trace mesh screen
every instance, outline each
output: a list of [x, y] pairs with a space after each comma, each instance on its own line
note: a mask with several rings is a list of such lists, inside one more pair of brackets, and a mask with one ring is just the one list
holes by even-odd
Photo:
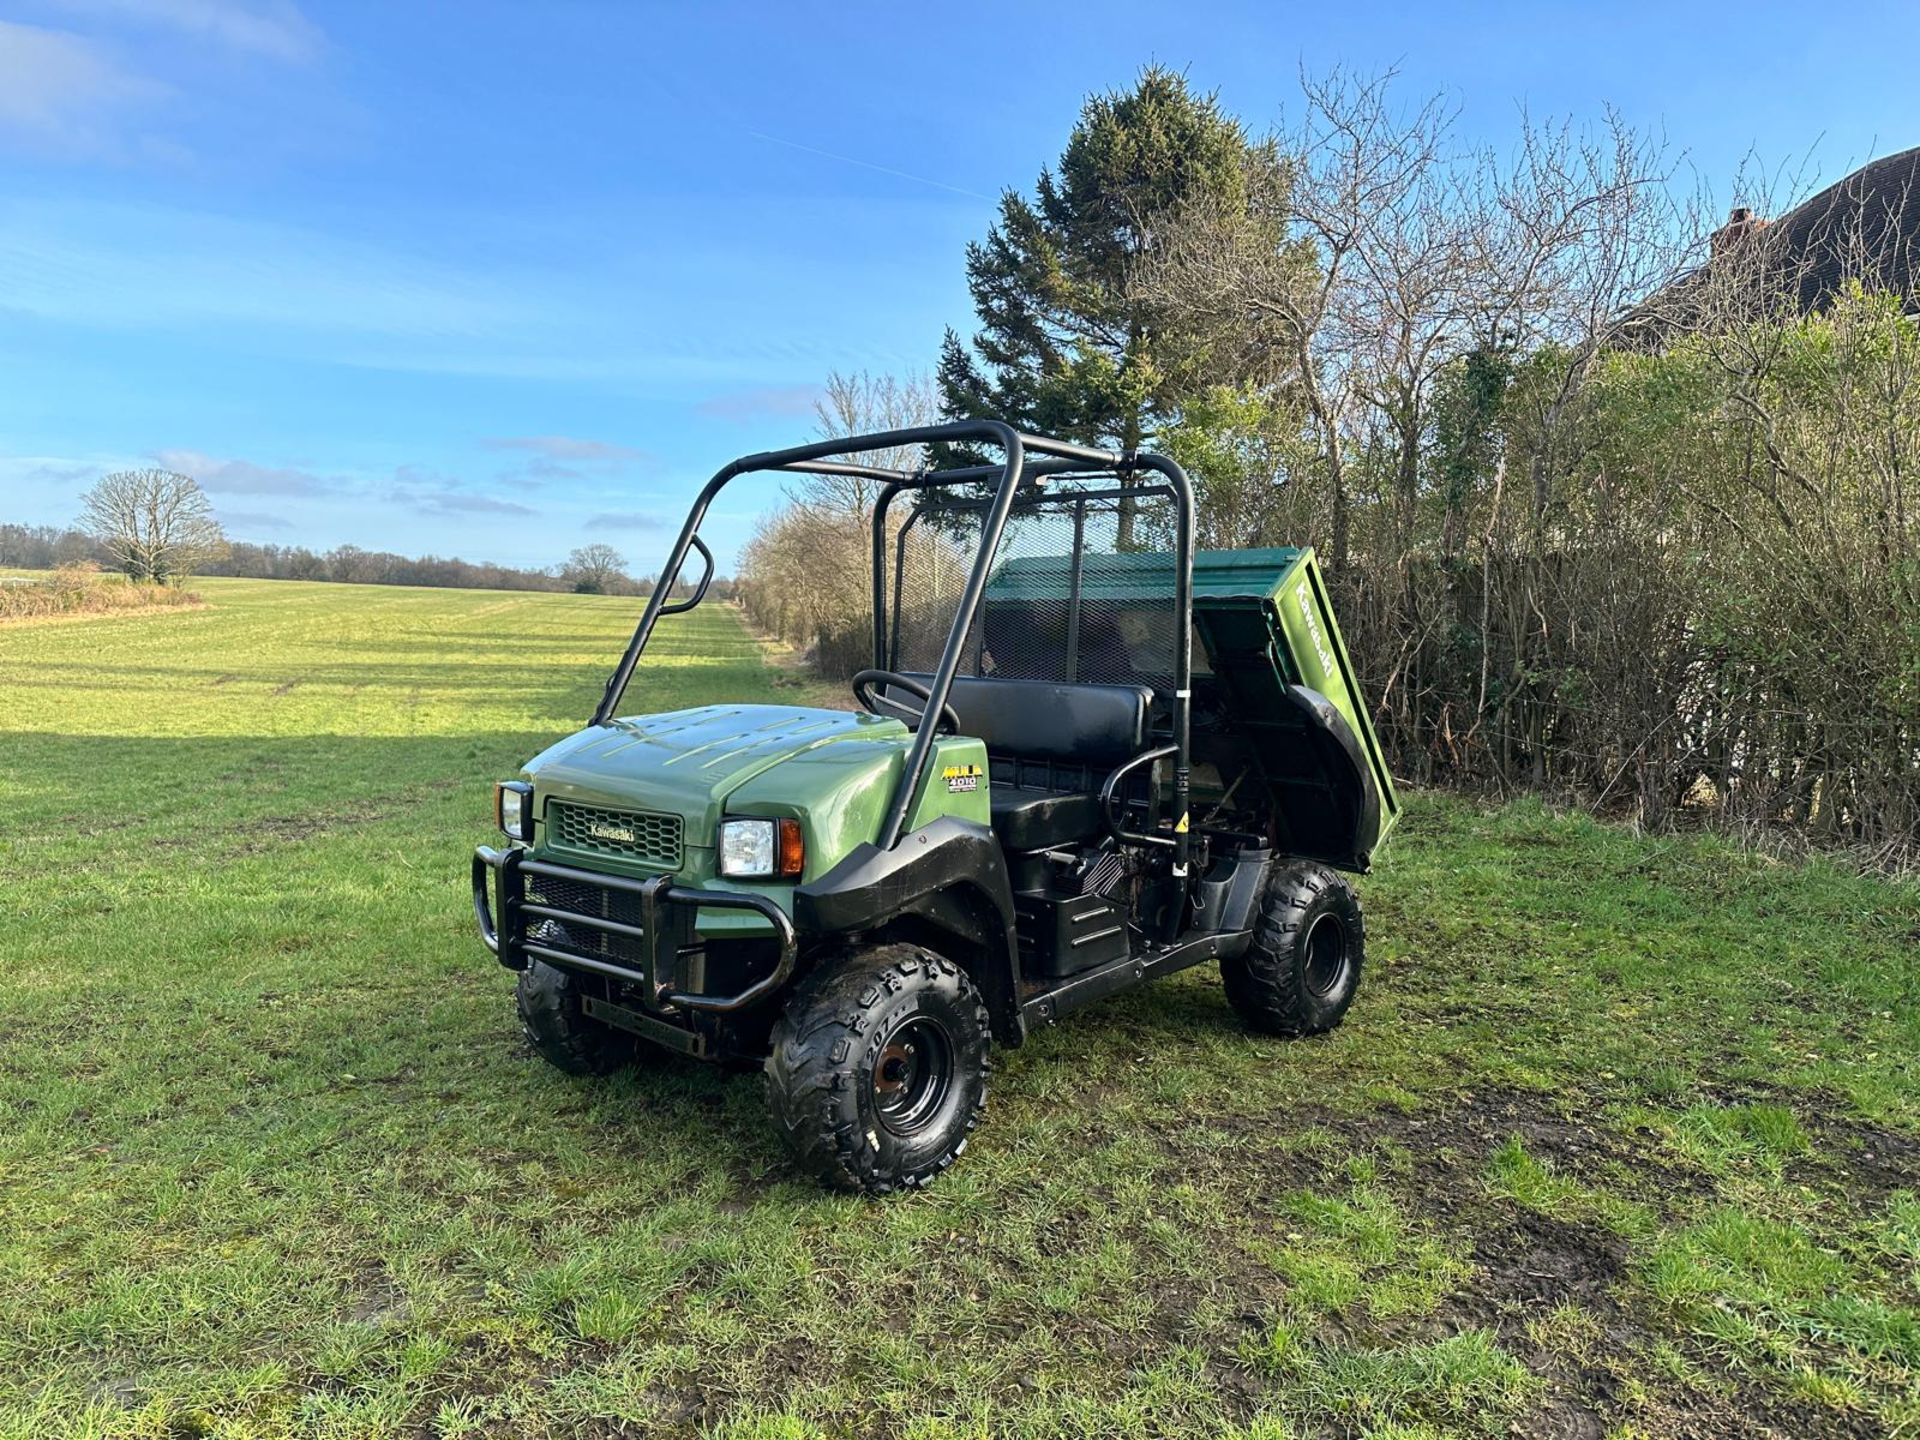
[[[1112, 482], [1073, 489], [1056, 485], [1016, 503], [1001, 541], [983, 598], [965, 642], [959, 675], [1166, 687], [1175, 673], [1173, 506], [1165, 489], [1141, 487], [1116, 496]], [[888, 585], [891, 669], [928, 673], [936, 667], [949, 635], [963, 587], [978, 549], [988, 505], [983, 500], [934, 496], [923, 501], [904, 524], [894, 544]]]
[[[529, 875], [525, 886], [528, 900], [557, 909], [640, 925], [640, 897], [626, 891], [549, 876]], [[646, 960], [643, 942], [578, 924], [568, 925], [548, 919], [528, 917], [527, 938], [537, 943], [596, 956], [641, 970]]]

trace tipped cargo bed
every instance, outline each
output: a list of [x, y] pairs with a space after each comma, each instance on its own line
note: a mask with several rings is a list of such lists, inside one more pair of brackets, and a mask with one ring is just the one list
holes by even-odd
[[[1250, 752], [1282, 823], [1287, 850], [1362, 872], [1399, 817], [1400, 805], [1311, 547], [1195, 552], [1193, 574], [1196, 691], [1212, 691]], [[1173, 557], [1165, 552], [1087, 553], [1073, 566], [1055, 557], [1010, 557], [997, 569], [983, 597], [990, 624], [995, 606], [1005, 606], [1016, 621], [1034, 601], [1100, 606], [1110, 612], [1138, 602], [1143, 621], [1164, 613], [1173, 589]], [[1206, 736], [1196, 732], [1195, 765], [1206, 762]]]

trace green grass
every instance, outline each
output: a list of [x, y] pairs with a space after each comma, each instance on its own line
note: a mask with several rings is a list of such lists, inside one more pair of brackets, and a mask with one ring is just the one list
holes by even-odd
[[[1784, 865], [1708, 840], [1646, 839], [1530, 803], [1494, 810], [1420, 794], [1364, 891], [1371, 970], [1349, 1022], [1330, 1038], [1289, 1044], [1247, 1035], [1205, 969], [1108, 1003], [1000, 1058], [988, 1120], [963, 1163], [926, 1194], [878, 1204], [823, 1194], [789, 1171], [763, 1123], [757, 1079], [665, 1061], [601, 1083], [563, 1078], [529, 1056], [512, 1023], [509, 980], [471, 936], [466, 858], [487, 832], [489, 784], [587, 714], [635, 610], [630, 600], [210, 580], [205, 609], [0, 629], [0, 1437], [214, 1436], [1254, 1437], [1760, 1433], [1920, 1435], [1920, 1115], [1914, 1072], [1920, 895], [1828, 864]], [[676, 623], [640, 703], [659, 707], [803, 691], [716, 605]]]

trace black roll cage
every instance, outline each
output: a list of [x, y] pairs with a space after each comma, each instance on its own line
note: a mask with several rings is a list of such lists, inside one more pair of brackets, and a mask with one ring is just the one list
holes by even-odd
[[[1125, 481], [1148, 471], [1162, 476], [1175, 501], [1175, 667], [1170, 756], [1174, 762], [1174, 875], [1187, 876], [1191, 838], [1185, 822], [1190, 784], [1193, 494], [1187, 475], [1174, 461], [1152, 453], [1108, 451], [1023, 433], [1000, 421], [980, 419], [878, 432], [744, 456], [721, 468], [696, 496], [642, 615], [592, 717], [592, 725], [609, 725], [660, 616], [692, 610], [705, 595], [713, 575], [713, 559], [698, 531], [714, 499], [734, 479], [750, 473], [777, 472], [826, 474], [882, 481], [873, 521], [874, 666], [886, 669], [886, 513], [901, 491], [995, 482], [985, 503], [980, 543], [956, 608], [949, 634], [930, 684], [926, 713], [937, 714], [947, 702], [1001, 540], [1020, 488], [1055, 478], [1113, 476]], [[947, 470], [902, 471], [838, 458], [903, 446], [985, 443], [1001, 450], [1002, 462]], [[930, 762], [937, 726], [921, 723], [875, 842], [878, 849], [888, 852], [897, 846]], [[689, 551], [698, 549], [706, 570], [690, 598], [669, 601]]]

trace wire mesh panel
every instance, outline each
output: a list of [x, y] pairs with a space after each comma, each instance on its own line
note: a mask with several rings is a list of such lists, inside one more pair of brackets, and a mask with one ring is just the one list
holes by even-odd
[[[1119, 486], [1109, 481], [1084, 485], [1055, 484], [1019, 499], [1011, 513], [960, 658], [959, 675], [1166, 687], [1175, 673], [1174, 512], [1170, 491], [1158, 486]], [[977, 497], [933, 495], [922, 500], [893, 539], [888, 591], [890, 669], [930, 673], [941, 658], [987, 520], [989, 501]]]

